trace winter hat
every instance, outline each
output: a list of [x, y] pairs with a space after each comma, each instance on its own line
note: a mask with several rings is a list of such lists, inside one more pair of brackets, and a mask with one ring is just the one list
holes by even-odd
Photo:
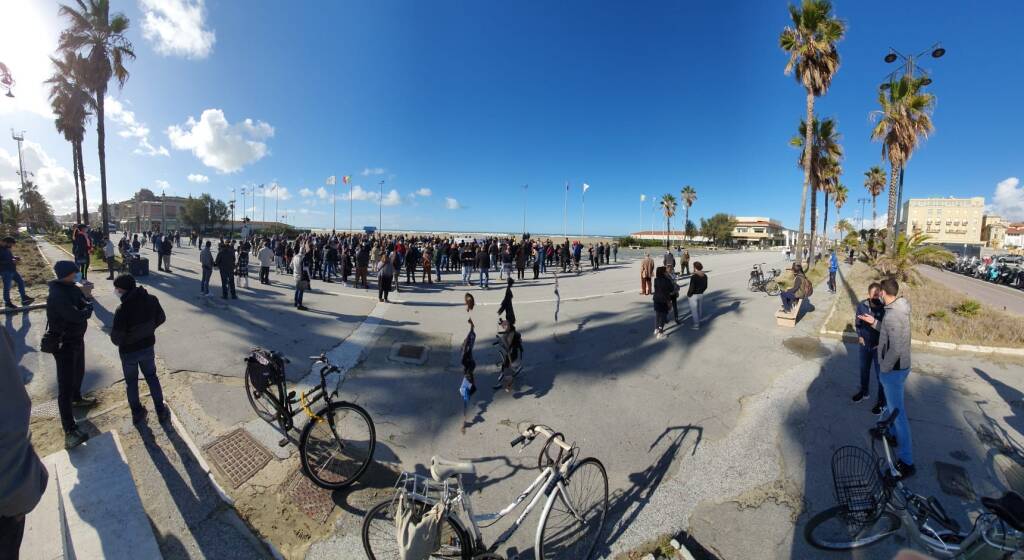
[[55, 278], [62, 279], [79, 271], [78, 265], [71, 261], [63, 260], [55, 263], [53, 267]]
[[136, 282], [134, 278], [131, 274], [121, 274], [115, 279], [113, 283], [114, 287], [124, 290], [129, 291], [136, 287]]

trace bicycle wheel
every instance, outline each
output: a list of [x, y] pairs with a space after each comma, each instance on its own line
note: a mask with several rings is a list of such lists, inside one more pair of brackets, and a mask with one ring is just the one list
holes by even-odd
[[245, 389], [248, 400], [251, 406], [258, 416], [258, 417], [271, 424], [273, 424], [278, 420], [279, 414], [274, 402], [271, 400], [271, 396], [276, 396], [279, 402], [283, 402], [283, 389], [280, 384], [268, 387], [262, 391], [258, 391], [252, 386], [248, 375], [244, 375], [244, 381]]
[[537, 554], [540, 559], [588, 560], [593, 555], [600, 541], [608, 509], [608, 479], [603, 465], [596, 458], [586, 458], [575, 465], [563, 482], [565, 492], [557, 492], [547, 501], [541, 520], [540, 547]]
[[871, 545], [898, 531], [901, 525], [899, 518], [890, 512], [884, 511], [878, 519], [866, 524], [848, 522], [843, 515], [845, 509], [841, 506], [836, 506], [820, 513], [811, 518], [804, 527], [804, 536], [806, 541], [816, 548], [824, 550], [848, 550]]
[[[395, 507], [397, 500], [389, 498], [370, 509], [364, 517], [362, 528], [362, 540], [365, 554], [369, 560], [400, 560], [398, 540], [396, 534]], [[468, 533], [454, 517], [448, 516], [441, 530], [439, 550], [435, 551], [429, 558], [446, 559], [460, 559], [469, 560], [472, 556], [472, 545]], [[418, 521], [424, 512], [429, 509], [426, 503], [414, 502], [418, 510], [414, 512], [414, 520]]]
[[332, 490], [348, 486], [364, 473], [373, 457], [375, 445], [375, 430], [372, 420], [365, 410], [354, 404], [343, 402], [335, 402], [317, 412], [318, 419], [310, 419], [301, 433], [299, 444], [300, 457], [304, 473], [318, 486]]
[[775, 296], [779, 294], [781, 290], [777, 282], [771, 280], [766, 283], [765, 288], [766, 293], [771, 296]]
[[748, 287], [749, 291], [754, 292], [758, 291], [757, 284], [754, 277], [750, 277], [748, 280]]

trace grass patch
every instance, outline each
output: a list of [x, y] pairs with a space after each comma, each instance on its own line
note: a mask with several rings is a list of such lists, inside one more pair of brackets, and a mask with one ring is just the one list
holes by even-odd
[[[821, 258], [810, 270], [804, 273], [813, 286], [817, 287], [828, 276], [828, 258]], [[776, 280], [782, 289], [787, 289], [793, 285], [794, 276], [790, 268], [786, 269]]]
[[[102, 247], [100, 247], [98, 251], [94, 246], [94, 249], [90, 256], [90, 263], [89, 272], [98, 271], [108, 272], [108, 267], [106, 262], [102, 256]], [[70, 254], [72, 251], [72, 243], [65, 240], [56, 244]], [[123, 259], [119, 255], [115, 255], [115, 261], [117, 264], [118, 269], [120, 269], [123, 263]], [[67, 259], [72, 260], [72, 258], [69, 254]]]
[[664, 535], [656, 539], [650, 541], [633, 550], [616, 555], [615, 560], [640, 560], [649, 554], [653, 554], [656, 558], [676, 558], [677, 554], [671, 543], [672, 537], [669, 535]]
[[[17, 270], [25, 282], [27, 294], [31, 297], [44, 298], [48, 291], [46, 285], [49, 280], [53, 279], [53, 273], [51, 267], [45, 260], [39, 250], [36, 241], [26, 235], [19, 235], [13, 249], [13, 254], [21, 258], [17, 265]], [[17, 302], [16, 286], [12, 286], [12, 299]]]
[[[974, 300], [964, 298], [962, 293], [949, 289], [945, 285], [922, 277], [916, 285], [900, 283], [900, 295], [908, 298], [911, 304], [911, 320], [912, 338], [916, 340], [1003, 347], [1024, 347], [1024, 317], [988, 307]], [[854, 333], [853, 321], [856, 303], [865, 296], [868, 283], [879, 280], [877, 273], [865, 264], [858, 262], [840, 277], [839, 288], [835, 301], [836, 309], [827, 325], [828, 330]]]

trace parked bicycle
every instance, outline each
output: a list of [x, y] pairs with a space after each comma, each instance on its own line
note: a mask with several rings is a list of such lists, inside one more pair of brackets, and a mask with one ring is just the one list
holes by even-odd
[[[319, 367], [320, 383], [310, 391], [296, 395], [295, 391], [289, 391], [285, 377], [285, 365], [289, 361], [277, 352], [255, 347], [246, 359], [245, 389], [249, 402], [260, 418], [278, 428], [284, 437], [278, 445], [284, 446], [293, 441], [291, 431], [299, 429], [293, 418], [304, 412], [308, 419], [301, 428], [298, 445], [303, 472], [318, 486], [328, 489], [337, 489], [350, 485], [364, 473], [373, 457], [375, 446], [375, 427], [368, 413], [358, 405], [335, 399], [339, 392], [327, 390], [327, 376], [340, 371], [338, 367], [330, 363], [325, 354], [309, 357]], [[321, 401], [325, 404], [314, 412], [311, 407]]]
[[779, 295], [780, 291], [780, 287], [775, 279], [782, 273], [777, 269], [769, 269], [768, 273], [765, 270], [766, 262], [759, 264], [755, 264], [752, 269], [748, 281], [748, 288], [753, 292], [761, 291], [766, 293], [771, 296]]
[[[864, 547], [878, 542], [905, 527], [908, 539], [922, 547], [936, 558], [972, 559], [981, 558], [1005, 558], [1024, 549], [1024, 498], [1014, 492], [1008, 492], [998, 499], [982, 497], [982, 504], [989, 512], [979, 514], [969, 532], [962, 532], [958, 523], [948, 515], [936, 498], [916, 494], [905, 486], [895, 466], [890, 443], [893, 439], [892, 425], [899, 410], [894, 410], [872, 430], [872, 452], [853, 446], [845, 446], [835, 452], [832, 459], [833, 478], [838, 505], [813, 516], [804, 527], [804, 536], [808, 543], [819, 549], [838, 551]], [[881, 442], [885, 455], [879, 458], [875, 451], [875, 439]]]
[[[535, 507], [544, 499], [534, 541], [536, 559], [585, 560], [593, 556], [600, 541], [608, 509], [608, 479], [603, 465], [595, 458], [579, 459], [579, 446], [567, 443], [563, 435], [545, 426], [531, 425], [510, 443], [513, 447], [522, 444], [522, 450], [540, 436], [546, 438], [538, 459], [539, 475], [513, 502], [496, 513], [475, 515], [469, 495], [462, 483], [462, 476], [476, 474], [473, 463], [451, 461], [438, 457], [431, 457], [431, 478], [404, 472], [398, 479], [395, 495], [371, 508], [364, 518], [362, 533], [364, 549], [370, 560], [390, 560], [406, 557], [396, 532], [432, 519], [441, 521], [434, 528], [433, 543], [425, 558], [502, 558], [494, 551], [512, 536]], [[489, 546], [485, 544], [479, 528], [488, 527], [518, 508], [532, 493], [532, 498], [512, 525]]]

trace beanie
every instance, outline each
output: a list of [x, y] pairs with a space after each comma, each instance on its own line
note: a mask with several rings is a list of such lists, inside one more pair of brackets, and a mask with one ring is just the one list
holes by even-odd
[[61, 279], [79, 271], [79, 267], [74, 262], [65, 260], [56, 262], [53, 267], [54, 273], [56, 278]]
[[121, 274], [114, 280], [113, 284], [115, 288], [119, 288], [123, 290], [130, 291], [136, 287], [136, 282], [134, 278], [131, 274]]

